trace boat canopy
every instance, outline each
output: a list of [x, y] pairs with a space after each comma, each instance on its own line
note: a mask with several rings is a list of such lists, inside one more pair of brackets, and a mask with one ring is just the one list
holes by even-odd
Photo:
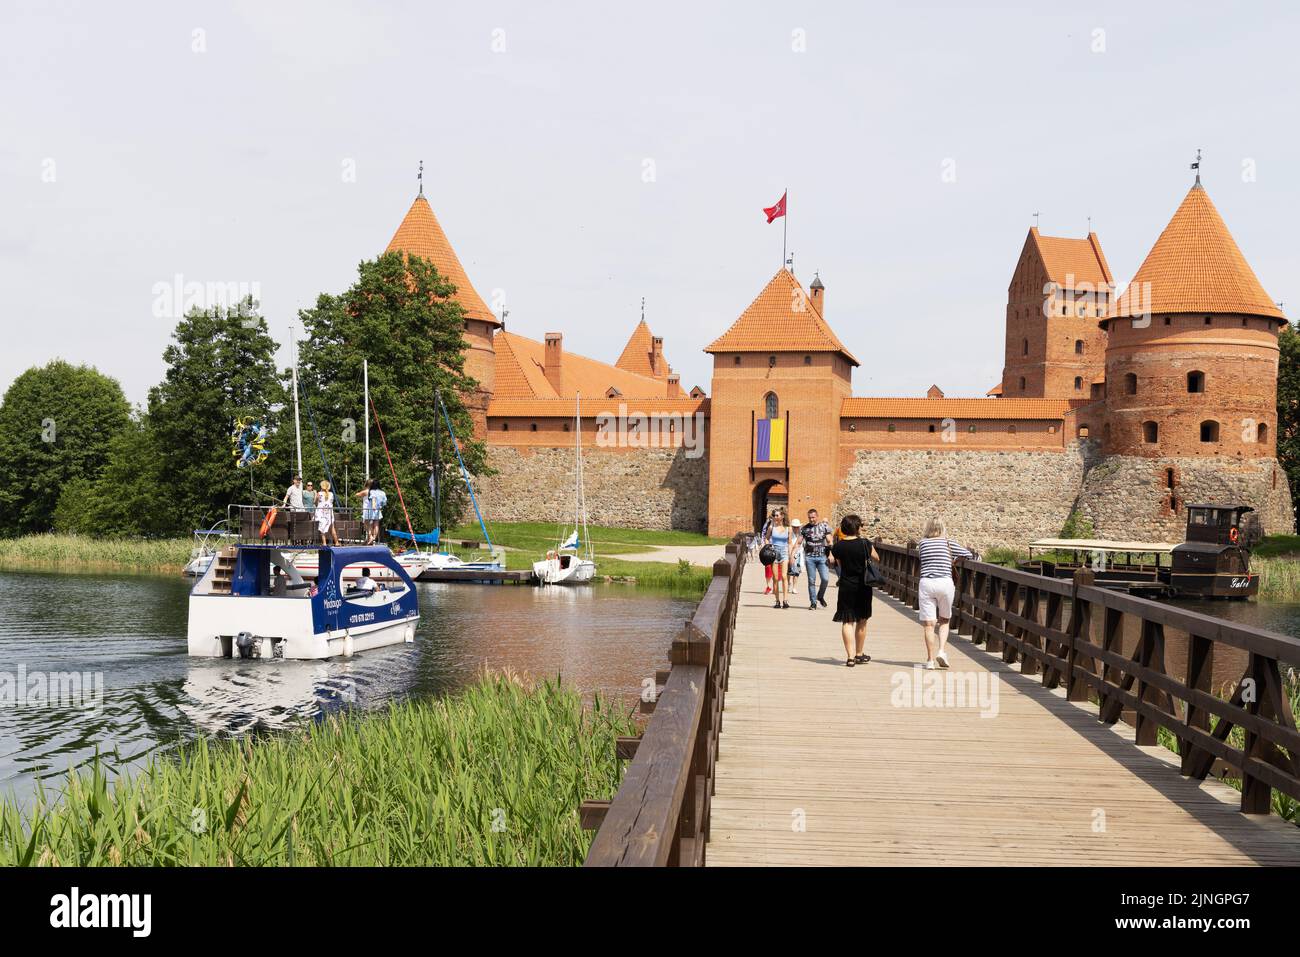
[[1048, 549], [1134, 553], [1171, 553], [1176, 545], [1165, 543], [1078, 539], [1039, 539], [1029, 543], [1030, 549]]
[[440, 543], [440, 528], [427, 533], [410, 533], [394, 529], [388, 529], [387, 532], [390, 537], [405, 540], [410, 540], [418, 543], [436, 545]]

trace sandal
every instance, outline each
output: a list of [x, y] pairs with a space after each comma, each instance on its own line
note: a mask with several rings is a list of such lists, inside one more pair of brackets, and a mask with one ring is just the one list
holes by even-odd
[[846, 667], [850, 668], [855, 667], [856, 662], [854, 658], [848, 658], [846, 661]]
[[854, 661], [859, 664], [865, 664], [871, 660], [871, 656], [866, 654], [856, 655]]

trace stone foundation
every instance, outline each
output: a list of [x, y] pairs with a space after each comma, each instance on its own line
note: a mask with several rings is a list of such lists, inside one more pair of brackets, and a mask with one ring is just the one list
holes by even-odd
[[1070, 445], [1064, 452], [875, 450], [860, 450], [841, 486], [836, 518], [854, 512], [864, 519], [869, 536], [900, 543], [921, 537], [928, 517], [942, 516], [953, 539], [980, 551], [996, 545], [1023, 548], [1030, 539], [1057, 536], [1072, 511], [1093, 445], [1088, 442]]
[[[642, 529], [704, 531], [708, 525], [708, 457], [689, 458], [685, 449], [602, 450], [584, 448], [583, 457], [588, 519], [592, 524]], [[488, 446], [488, 460], [496, 475], [478, 480], [475, 488], [489, 520], [508, 522], [567, 520], [574, 508], [574, 452], [572, 448], [523, 449], [506, 446]]]
[[1293, 533], [1296, 521], [1287, 477], [1274, 459], [1240, 459], [1228, 457], [1197, 457], [1155, 458], [1131, 456], [1108, 456], [1087, 472], [1079, 497], [1078, 510], [1093, 523], [1097, 538], [1182, 542], [1186, 530], [1186, 504], [1246, 504], [1254, 507], [1264, 534]]

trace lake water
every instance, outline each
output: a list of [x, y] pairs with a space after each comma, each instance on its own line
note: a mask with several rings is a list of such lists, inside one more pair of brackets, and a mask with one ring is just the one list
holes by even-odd
[[259, 729], [274, 730], [350, 707], [369, 709], [403, 697], [441, 695], [471, 682], [486, 667], [513, 670], [536, 678], [559, 677], [577, 689], [633, 699], [644, 680], [666, 664], [669, 644], [694, 609], [696, 602], [621, 585], [595, 585], [570, 588], [420, 584], [422, 614], [416, 643], [375, 650], [349, 660], [256, 662], [188, 658], [185, 643], [189, 581], [167, 577], [0, 572], [0, 678], [17, 679], [20, 664], [28, 672], [81, 672], [103, 676], [100, 707], [31, 704], [0, 707], [0, 792], [28, 801], [38, 778], [58, 786], [69, 766], [81, 766], [99, 750], [118, 769], [196, 735], [236, 735]]

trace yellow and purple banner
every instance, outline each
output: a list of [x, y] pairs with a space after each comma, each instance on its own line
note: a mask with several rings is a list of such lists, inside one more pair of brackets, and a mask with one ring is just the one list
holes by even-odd
[[781, 419], [764, 419], [756, 420], [755, 453], [755, 462], [785, 462], [785, 421]]

